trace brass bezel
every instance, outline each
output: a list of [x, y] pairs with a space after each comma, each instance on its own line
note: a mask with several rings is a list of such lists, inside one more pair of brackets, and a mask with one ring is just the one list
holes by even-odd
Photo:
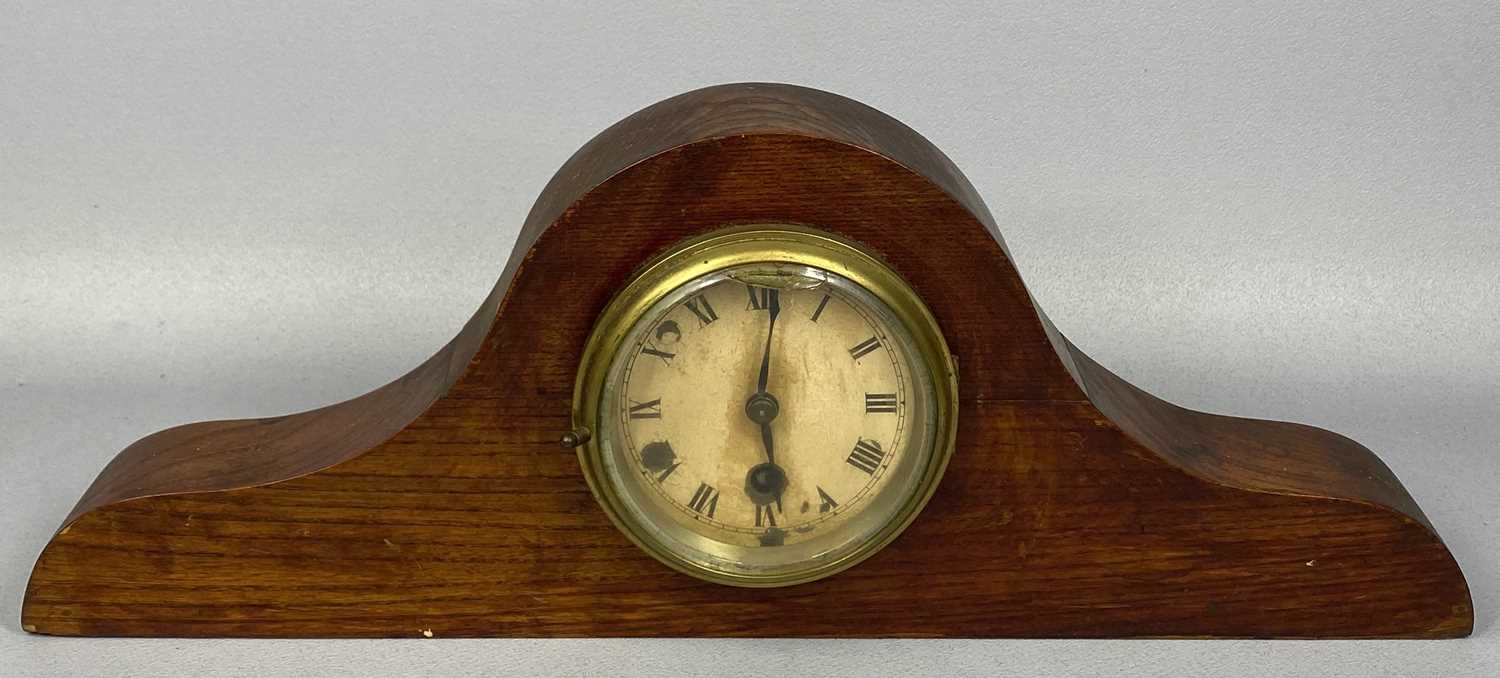
[[956, 438], [958, 399], [956, 366], [938, 324], [912, 286], [874, 253], [851, 241], [814, 228], [785, 224], [751, 224], [723, 228], [682, 242], [649, 261], [610, 301], [594, 326], [581, 357], [573, 398], [573, 424], [576, 430], [602, 430], [599, 420], [602, 400], [611, 364], [633, 326], [656, 302], [694, 279], [737, 265], [757, 263], [784, 263], [817, 267], [846, 277], [882, 301], [912, 335], [917, 360], [933, 377], [934, 449], [913, 491], [886, 525], [848, 554], [807, 570], [769, 575], [738, 575], [710, 569], [685, 559], [648, 536], [628, 514], [608, 479], [601, 476], [601, 443], [597, 435], [576, 448], [580, 466], [593, 495], [614, 524], [638, 547], [672, 568], [705, 581], [743, 587], [775, 587], [806, 583], [838, 573], [868, 558], [895, 539], [913, 521], [932, 496], [953, 453]]

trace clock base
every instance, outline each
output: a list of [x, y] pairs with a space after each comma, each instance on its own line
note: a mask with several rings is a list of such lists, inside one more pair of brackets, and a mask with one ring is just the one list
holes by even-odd
[[[873, 109], [827, 93], [782, 85], [744, 84], [700, 90], [659, 103], [610, 128], [575, 153], [541, 195], [493, 292], [456, 338], [416, 370], [366, 396], [313, 411], [278, 418], [193, 424], [153, 434], [124, 450], [101, 472], [39, 557], [25, 594], [23, 629], [55, 635], [327, 637], [402, 636], [1281, 637], [1455, 637], [1470, 633], [1474, 613], [1463, 574], [1426, 517], [1378, 457], [1348, 439], [1312, 427], [1201, 414], [1160, 401], [1120, 380], [1060, 336], [1030, 300], [987, 210], [959, 171], [922, 137]], [[670, 570], [633, 546], [600, 511], [560, 436], [569, 430], [573, 376], [594, 318], [637, 265], [679, 240], [729, 223], [802, 222], [857, 240], [885, 257], [923, 297], [946, 334], [959, 366], [959, 438], [949, 469], [928, 506], [900, 538], [859, 566], [825, 580], [781, 589], [739, 589], [705, 583]]]

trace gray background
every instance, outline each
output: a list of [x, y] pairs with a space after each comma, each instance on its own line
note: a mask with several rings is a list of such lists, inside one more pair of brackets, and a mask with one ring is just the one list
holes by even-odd
[[[1080, 4], [672, 4], [233, 2], [156, 5], [113, 2], [0, 2], [0, 670], [7, 675], [491, 673], [506, 669], [577, 674], [938, 674], [1499, 675], [1498, 398], [1500, 384], [1500, 11], [1494, 3], [1141, 3], [1107, 10]], [[600, 129], [652, 101], [703, 85], [736, 80], [790, 81], [848, 94], [904, 120], [946, 151], [987, 198], [1037, 299], [1066, 334], [1102, 363], [1158, 395], [1205, 410], [1313, 423], [1353, 436], [1381, 454], [1425, 508], [1468, 574], [1480, 618], [1474, 639], [1450, 642], [1161, 642], [459, 641], [287, 642], [47, 639], [20, 633], [16, 616], [31, 562], [72, 503], [113, 453], [144, 434], [185, 421], [283, 414], [354, 396], [406, 372], [457, 332], [496, 279], [530, 203], [565, 157]]]

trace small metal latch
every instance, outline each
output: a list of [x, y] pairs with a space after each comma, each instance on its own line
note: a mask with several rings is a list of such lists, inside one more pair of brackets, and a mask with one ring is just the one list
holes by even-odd
[[568, 431], [562, 435], [559, 442], [562, 447], [570, 449], [578, 447], [588, 442], [591, 438], [591, 433], [587, 428], [581, 427], [576, 429]]

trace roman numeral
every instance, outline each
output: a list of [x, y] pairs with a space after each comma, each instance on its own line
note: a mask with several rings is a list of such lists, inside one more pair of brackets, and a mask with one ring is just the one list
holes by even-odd
[[681, 331], [679, 325], [674, 321], [670, 320], [666, 320], [659, 325], [655, 331], [655, 337], [658, 342], [664, 341], [667, 336], [673, 336], [672, 342], [680, 341], [681, 337]]
[[700, 320], [700, 327], [708, 325], [718, 319], [716, 312], [704, 296], [699, 295], [685, 302], [686, 308], [694, 314]]
[[629, 419], [661, 419], [660, 398], [646, 402], [641, 402], [631, 401], [632, 405], [629, 408]]
[[677, 461], [675, 453], [669, 443], [664, 440], [647, 444], [641, 451], [642, 465], [646, 471], [656, 472], [658, 482], [664, 482], [674, 472], [681, 462]]
[[867, 413], [896, 413], [898, 404], [896, 393], [885, 394], [879, 394], [865, 393], [865, 405]]
[[881, 345], [877, 337], [871, 337], [848, 350], [852, 357], [856, 360], [881, 347]]
[[719, 493], [715, 488], [701, 482], [688, 504], [689, 508], [708, 517], [713, 519], [719, 497]]
[[749, 300], [748, 310], [767, 310], [773, 305], [779, 306], [779, 290], [768, 288], [747, 285]]
[[869, 474], [873, 474], [880, 465], [884, 455], [879, 443], [871, 440], [860, 439], [856, 444], [846, 460], [847, 463]]
[[658, 350], [649, 346], [642, 349], [642, 353], [660, 358], [665, 364], [670, 365], [671, 363], [671, 359], [677, 354]]
[[811, 322], [817, 322], [825, 309], [831, 297], [830, 295], [825, 294], [820, 301], [811, 317]]
[[838, 506], [838, 502], [833, 499], [824, 489], [817, 485], [816, 489], [821, 501], [819, 509], [819, 513], [825, 513]]
[[766, 526], [773, 527], [777, 526], [776, 518], [774, 508], [774, 504], [767, 504], [765, 505], [757, 505], [756, 510], [755, 527], [761, 527]]

